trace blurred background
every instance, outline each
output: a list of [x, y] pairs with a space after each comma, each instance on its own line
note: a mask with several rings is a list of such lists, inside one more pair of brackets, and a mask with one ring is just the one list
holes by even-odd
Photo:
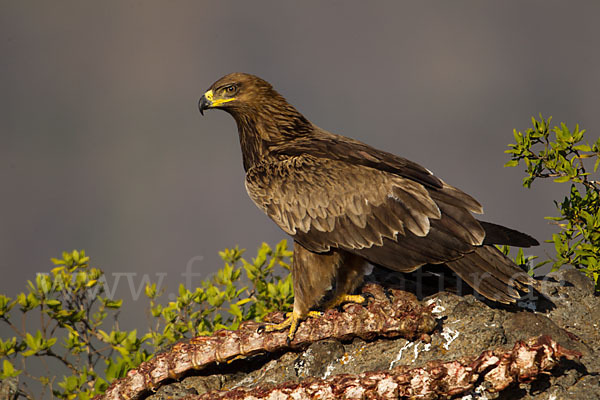
[[[212, 111], [201, 117], [197, 109], [198, 98], [219, 77], [233, 71], [249, 72], [265, 78], [315, 124], [419, 162], [440, 177], [476, 197], [485, 206], [485, 219], [525, 231], [544, 241], [556, 230], [543, 217], [556, 215], [553, 199], [562, 200], [569, 186], [536, 181], [531, 190], [522, 188], [523, 167], [503, 168], [513, 129], [525, 130], [531, 125], [530, 117], [540, 112], [572, 127], [577, 123], [587, 129], [590, 142], [598, 136], [600, 93], [600, 3], [548, 1], [458, 2], [302, 1], [208, 1], [0, 2], [0, 269], [0, 292], [12, 296], [25, 289], [25, 281], [51, 269], [50, 257], [58, 257], [63, 250], [85, 249], [125, 301], [123, 330], [143, 323], [147, 301], [134, 295], [143, 285], [144, 275], [154, 282], [163, 275], [167, 295], [174, 292], [187, 270], [193, 272], [192, 286], [223, 266], [217, 251], [238, 245], [251, 257], [263, 240], [273, 245], [286, 236], [247, 198], [236, 127], [232, 118], [222, 111]], [[545, 245], [527, 252], [543, 257], [554, 249]]]

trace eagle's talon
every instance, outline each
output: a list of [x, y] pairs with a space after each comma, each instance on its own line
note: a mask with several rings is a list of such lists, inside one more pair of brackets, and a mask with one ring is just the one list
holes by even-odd
[[375, 299], [375, 297], [372, 293], [368, 292], [363, 293], [362, 295], [365, 299], [365, 303], [368, 302], [368, 299]]
[[302, 319], [300, 315], [296, 313], [292, 312], [290, 313], [286, 313], [287, 318], [283, 322], [276, 324], [265, 325], [258, 328], [263, 328], [260, 332], [273, 332], [282, 330], [288, 327], [290, 328], [286, 342], [289, 345], [294, 336], [300, 321]]
[[325, 309], [337, 308], [341, 310], [339, 311], [343, 311], [342, 307], [344, 303], [350, 303], [363, 304], [367, 301], [364, 295], [353, 295], [343, 294], [331, 300], [325, 307]]
[[279, 331], [289, 327], [289, 332], [286, 340], [286, 344], [290, 345], [300, 324], [304, 319], [309, 317], [313, 318], [322, 316], [324, 313], [320, 311], [314, 311], [310, 310], [304, 317], [299, 314], [295, 312], [290, 312], [286, 313], [286, 319], [282, 322], [278, 324], [262, 325], [257, 328], [257, 333], [270, 332]]

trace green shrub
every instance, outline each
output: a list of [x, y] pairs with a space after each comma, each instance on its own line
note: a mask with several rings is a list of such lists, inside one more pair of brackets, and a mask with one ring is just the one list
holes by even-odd
[[540, 120], [532, 119], [533, 126], [524, 133], [514, 130], [515, 143], [505, 152], [511, 154], [511, 160], [504, 166], [517, 166], [523, 160], [527, 174], [523, 180], [523, 186], [529, 188], [537, 178], [550, 178], [559, 183], [570, 183], [569, 194], [562, 202], [554, 202], [561, 216], [555, 217], [546, 217], [559, 227], [559, 231], [548, 242], [553, 242], [556, 250], [556, 257], [548, 261], [553, 263], [552, 270], [557, 270], [566, 264], [570, 264], [581, 270], [595, 282], [596, 291], [600, 290], [600, 196], [600, 182], [591, 178], [586, 162], [593, 162], [592, 172], [596, 173], [600, 162], [600, 137], [591, 145], [583, 141], [585, 132], [576, 125], [573, 131], [565, 125], [550, 127], [551, 118], [545, 119], [540, 115]]
[[[289, 274], [291, 254], [283, 240], [273, 250], [265, 243], [259, 248], [257, 256], [249, 262], [242, 258], [243, 251], [236, 248], [219, 253], [226, 265], [192, 292], [181, 284], [177, 298], [164, 306], [158, 302], [160, 294], [155, 283], [146, 285], [145, 294], [150, 299], [150, 311], [153, 319], [149, 331], [139, 336], [137, 330], [123, 331], [119, 329], [118, 312], [122, 305], [122, 300], [112, 300], [106, 294], [106, 278], [101, 270], [89, 267], [89, 258], [83, 250], [63, 254], [62, 259], [52, 259], [56, 267], [47, 275], [37, 274], [35, 282], [28, 281], [27, 290], [13, 299], [0, 294], [0, 322], [9, 327], [15, 336], [0, 340], [0, 356], [2, 360], [0, 380], [20, 376], [19, 394], [32, 399], [51, 393], [54, 397], [66, 399], [88, 399], [105, 391], [110, 381], [119, 377], [149, 358], [163, 346], [198, 335], [207, 335], [219, 329], [236, 329], [242, 321], [260, 320], [268, 313], [275, 310], [291, 310], [293, 298], [293, 286]], [[47, 367], [45, 373], [36, 376], [28, 371], [27, 364], [35, 361]], [[40, 319], [40, 329], [33, 331], [26, 329], [26, 323], [33, 317]], [[56, 367], [69, 372], [60, 381], [57, 376]], [[43, 388], [40, 396], [35, 396], [35, 383]], [[20, 315], [21, 324], [14, 322]]]

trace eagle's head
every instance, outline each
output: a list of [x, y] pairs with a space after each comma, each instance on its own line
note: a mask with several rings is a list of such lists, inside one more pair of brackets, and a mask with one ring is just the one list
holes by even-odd
[[204, 94], [200, 99], [198, 104], [200, 112], [203, 114], [204, 110], [213, 108], [222, 109], [232, 114], [236, 114], [242, 112], [248, 112], [257, 111], [258, 106], [268, 99], [272, 101], [273, 97], [279, 97], [270, 84], [257, 76], [245, 73], [231, 73], [217, 80]]

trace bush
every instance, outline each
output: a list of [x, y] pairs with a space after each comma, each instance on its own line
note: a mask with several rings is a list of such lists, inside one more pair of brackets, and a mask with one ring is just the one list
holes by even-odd
[[[163, 307], [158, 301], [160, 295], [155, 284], [147, 284], [145, 294], [149, 299], [153, 322], [149, 331], [139, 336], [137, 330], [123, 331], [119, 329], [118, 312], [122, 305], [122, 300], [114, 300], [106, 296], [106, 279], [101, 270], [89, 266], [89, 258], [83, 250], [64, 253], [61, 259], [52, 259], [56, 267], [48, 274], [38, 274], [34, 283], [29, 280], [27, 290], [13, 299], [0, 294], [0, 320], [14, 332], [14, 336], [0, 340], [0, 355], [3, 359], [0, 379], [11, 379], [23, 375], [26, 379], [20, 381], [19, 394], [32, 399], [51, 393], [54, 397], [66, 399], [88, 399], [105, 391], [110, 381], [123, 376], [164, 346], [186, 338], [210, 334], [219, 329], [236, 329], [242, 321], [259, 320], [273, 310], [291, 310], [293, 295], [291, 276], [281, 277], [279, 273], [290, 271], [291, 254], [284, 239], [273, 250], [265, 243], [259, 248], [257, 256], [250, 263], [242, 257], [243, 251], [236, 248], [219, 253], [226, 264], [214, 277], [201, 283], [193, 292], [180, 284], [178, 298]], [[27, 365], [33, 358], [46, 367], [46, 372], [38, 376], [28, 372]], [[27, 330], [25, 322], [32, 317], [39, 317], [41, 328], [34, 331]], [[41, 396], [34, 396], [34, 382], [43, 388]], [[58, 382], [56, 368], [69, 372]], [[15, 324], [15, 314], [20, 314], [22, 324]]]
[[523, 186], [529, 188], [537, 178], [550, 178], [559, 183], [570, 183], [569, 194], [561, 203], [554, 201], [561, 216], [555, 217], [546, 217], [559, 227], [559, 231], [548, 242], [554, 243], [557, 257], [548, 261], [553, 263], [552, 270], [557, 270], [566, 264], [570, 264], [581, 270], [594, 281], [596, 290], [600, 290], [600, 204], [600, 182], [592, 179], [585, 162], [593, 162], [593, 173], [597, 172], [600, 161], [600, 137], [591, 145], [583, 141], [585, 131], [579, 129], [578, 124], [572, 131], [563, 123], [558, 126], [550, 127], [551, 118], [545, 119], [540, 115], [540, 120], [532, 119], [533, 126], [524, 133], [514, 130], [515, 144], [510, 144], [506, 153], [511, 154], [511, 160], [504, 166], [518, 166], [522, 160], [526, 167], [527, 176], [523, 179]]

